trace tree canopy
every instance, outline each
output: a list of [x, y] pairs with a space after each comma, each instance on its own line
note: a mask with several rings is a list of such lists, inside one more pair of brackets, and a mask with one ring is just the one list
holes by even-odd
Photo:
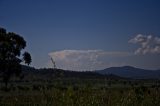
[[[14, 75], [19, 76], [21, 72], [21, 65], [20, 63], [24, 61], [25, 63], [29, 65], [31, 62], [31, 57], [29, 53], [28, 52], [24, 52], [24, 54], [21, 57], [21, 52], [26, 46], [26, 42], [23, 37], [15, 33], [11, 32], [7, 32], [6, 29], [2, 28], [0, 28], [0, 73], [1, 77], [5, 83], [7, 87], [7, 84], [10, 78]], [[23, 56], [22, 60], [21, 58]]]

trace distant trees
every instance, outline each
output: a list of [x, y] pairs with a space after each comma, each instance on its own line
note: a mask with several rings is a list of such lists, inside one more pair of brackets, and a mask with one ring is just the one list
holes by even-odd
[[5, 83], [6, 89], [7, 87], [8, 81], [10, 80], [11, 76], [16, 75], [16, 76], [20, 76], [21, 70], [21, 65], [20, 63], [24, 61], [24, 62], [26, 62], [24, 63], [29, 65], [31, 62], [31, 57], [29, 53], [27, 52], [26, 52], [22, 55], [23, 57], [21, 60], [21, 52], [26, 46], [26, 41], [19, 35], [15, 33], [11, 32], [6, 32], [6, 29], [2, 28], [0, 28], [0, 76], [4, 83]]

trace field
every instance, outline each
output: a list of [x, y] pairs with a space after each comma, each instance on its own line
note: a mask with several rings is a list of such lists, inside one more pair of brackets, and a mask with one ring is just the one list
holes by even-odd
[[94, 79], [78, 79], [74, 78], [58, 79], [59, 78], [49, 81], [45, 80], [27, 81], [29, 80], [23, 81], [18, 81], [20, 80], [15, 81], [11, 81], [7, 90], [7, 91], [3, 88], [3, 84], [1, 81], [0, 100], [0, 106], [160, 106], [160, 84], [158, 80], [116, 80]]

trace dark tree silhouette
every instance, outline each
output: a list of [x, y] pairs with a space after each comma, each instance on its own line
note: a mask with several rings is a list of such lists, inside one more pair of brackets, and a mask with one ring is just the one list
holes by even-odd
[[16, 75], [16, 76], [20, 76], [21, 70], [21, 65], [20, 63], [24, 61], [25, 63], [29, 65], [31, 62], [31, 57], [29, 53], [27, 52], [26, 51], [23, 55], [23, 59], [20, 58], [21, 54], [21, 50], [23, 50], [26, 46], [26, 41], [19, 35], [15, 33], [11, 32], [8, 32], [8, 34], [4, 28], [0, 28], [0, 75], [2, 79], [5, 84], [6, 88], [7, 88], [8, 81], [10, 80], [11, 76]]
[[23, 59], [25, 62], [25, 64], [30, 65], [31, 61], [32, 63], [31, 56], [28, 52], [25, 52], [23, 55]]

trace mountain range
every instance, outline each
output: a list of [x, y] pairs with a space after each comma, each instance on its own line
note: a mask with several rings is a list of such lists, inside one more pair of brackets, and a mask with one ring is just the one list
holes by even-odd
[[97, 70], [94, 72], [105, 75], [106, 74], [112, 74], [123, 77], [137, 79], [160, 79], [160, 70], [149, 70], [145, 69], [137, 68], [130, 66], [125, 66], [121, 67], [112, 67], [101, 70]]
[[112, 67], [101, 70], [91, 71], [80, 72], [78, 71], [73, 71], [60, 69], [44, 68], [40, 69], [36, 69], [32, 67], [24, 66], [22, 66], [23, 70], [23, 72], [25, 79], [44, 79], [51, 80], [55, 78], [72, 78], [89, 79], [102, 79], [106, 78], [111, 79], [160, 79], [160, 70], [149, 70], [145, 69], [137, 68], [130, 66], [116, 67]]

